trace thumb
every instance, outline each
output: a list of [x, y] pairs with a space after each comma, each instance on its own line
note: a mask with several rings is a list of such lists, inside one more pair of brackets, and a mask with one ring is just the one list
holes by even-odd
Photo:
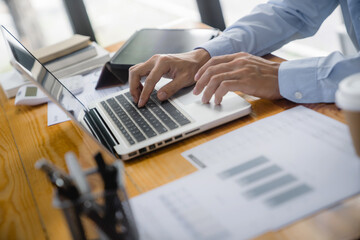
[[160, 101], [162, 101], [166, 100], [172, 96], [178, 91], [183, 88], [190, 85], [190, 84], [185, 81], [181, 81], [184, 79], [180, 79], [174, 78], [174, 79], [164, 86], [158, 90], [157, 96]]

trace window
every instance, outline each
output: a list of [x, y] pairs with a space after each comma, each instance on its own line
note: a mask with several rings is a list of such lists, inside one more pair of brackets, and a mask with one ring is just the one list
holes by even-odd
[[103, 46], [106, 46], [119, 41], [127, 39], [129, 36], [137, 30], [143, 28], [151, 28], [165, 26], [172, 22], [182, 21], [187, 20], [200, 21], [200, 18], [195, 0], [140, 0], [104, 0], [100, 1], [96, 0], [84, 0], [85, 5], [98, 42]]
[[[59, 41], [69, 37], [73, 34], [71, 28], [68, 18], [63, 5], [62, 0], [42, 1], [44, 0], [14, 0], [8, 1], [0, 0], [0, 14], [1, 24], [5, 25], [8, 29], [20, 39], [30, 50], [39, 48]], [[4, 54], [0, 58], [0, 73], [9, 68], [8, 55]], [[5, 46], [1, 37], [1, 51], [5, 52]]]
[[[197, 6], [196, 0], [101, 0], [83, 0], [85, 4], [91, 23], [98, 41], [103, 47], [126, 39], [137, 30], [143, 28], [165, 27], [177, 22], [201, 22]], [[8, 27], [14, 33], [19, 35], [22, 42], [30, 49], [34, 49], [57, 42], [69, 37], [73, 34], [69, 20], [63, 4], [63, 0], [46, 1], [42, 0], [0, 0], [0, 17], [1, 23]], [[336, 9], [334, 13], [328, 18], [315, 36], [310, 38], [292, 42], [274, 53], [280, 56], [289, 59], [326, 55], [333, 51], [340, 50], [339, 32], [343, 29], [340, 10]], [[254, 0], [250, 1], [240, 0], [220, 0], [226, 25], [230, 25], [241, 17], [249, 13], [258, 4], [266, 2], [268, 0]], [[0, 71], [8, 66], [6, 56], [0, 56]], [[1, 44], [0, 49], [4, 50], [5, 45]]]
[[[0, 2], [0, 23], [5, 26], [7, 26], [15, 35], [19, 35], [15, 29], [13, 21], [8, 8], [4, 1], [2, 0]], [[7, 50], [5, 46], [4, 40], [1, 36], [0, 39], [0, 52], [4, 54], [0, 54], [0, 73], [9, 70], [10, 68], [9, 60], [7, 54], [6, 55]]]
[[41, 46], [52, 44], [70, 37], [73, 33], [68, 17], [63, 4], [63, 0], [53, 0], [49, 1], [39, 0], [30, 0], [33, 10], [36, 15], [37, 24], [43, 37], [41, 44]]

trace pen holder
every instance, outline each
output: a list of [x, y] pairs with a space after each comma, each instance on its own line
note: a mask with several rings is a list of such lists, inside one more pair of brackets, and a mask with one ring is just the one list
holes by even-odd
[[118, 191], [114, 192], [109, 192], [83, 197], [74, 202], [73, 201], [61, 199], [58, 193], [54, 193], [53, 206], [62, 210], [72, 236], [73, 240], [104, 239], [102, 240], [113, 239], [130, 240], [137, 239], [137, 233], [131, 211], [128, 201], [118, 201], [113, 199], [121, 199], [121, 192]]
[[[70, 174], [68, 175], [44, 160], [38, 161], [37, 166], [46, 172], [50, 180], [56, 188], [53, 199], [53, 206], [62, 210], [73, 239], [79, 240], [94, 239], [114, 239], [129, 240], [138, 239], [138, 235], [134, 219], [125, 189], [123, 178], [123, 167], [121, 161], [116, 161], [111, 165], [106, 165], [99, 154], [95, 157], [98, 164], [98, 168], [83, 171], [80, 167], [76, 158], [71, 152], [65, 156]], [[99, 190], [99, 186], [91, 189], [89, 182], [93, 182], [99, 185], [99, 176], [103, 179], [104, 189]]]

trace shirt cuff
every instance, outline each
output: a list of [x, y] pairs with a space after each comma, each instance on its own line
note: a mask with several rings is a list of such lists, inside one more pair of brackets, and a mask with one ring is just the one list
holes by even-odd
[[225, 37], [220, 35], [220, 36], [217, 37], [207, 42], [194, 49], [198, 49], [200, 48], [204, 49], [209, 53], [211, 57], [219, 56], [223, 55], [230, 54], [234, 53], [234, 49], [230, 41]]
[[305, 59], [288, 61], [281, 63], [278, 76], [280, 94], [285, 98], [291, 101], [298, 103], [305, 103], [324, 102], [324, 99], [329, 99], [323, 96], [322, 90], [317, 78], [318, 67], [318, 63], [320, 58], [307, 58]]

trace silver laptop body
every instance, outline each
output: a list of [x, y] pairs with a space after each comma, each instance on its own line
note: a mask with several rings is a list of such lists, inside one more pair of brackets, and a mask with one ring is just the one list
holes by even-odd
[[[204, 131], [246, 115], [251, 112], [251, 105], [237, 94], [231, 92], [226, 95], [219, 106], [213, 103], [205, 104], [201, 103], [201, 96], [194, 96], [190, 88], [183, 89], [168, 101], [160, 102], [156, 97], [156, 89], [153, 93], [149, 101], [144, 108], [137, 109], [127, 89], [95, 102], [88, 107], [83, 104], [62, 85], [60, 81], [37, 60], [7, 29], [2, 26], [2, 32], [8, 46], [13, 66], [26, 78], [35, 83], [45, 93], [75, 121], [79, 121], [89, 131], [106, 147], [115, 155], [123, 160], [127, 160], [165, 146]], [[158, 89], [170, 80], [162, 78], [155, 88]]]

